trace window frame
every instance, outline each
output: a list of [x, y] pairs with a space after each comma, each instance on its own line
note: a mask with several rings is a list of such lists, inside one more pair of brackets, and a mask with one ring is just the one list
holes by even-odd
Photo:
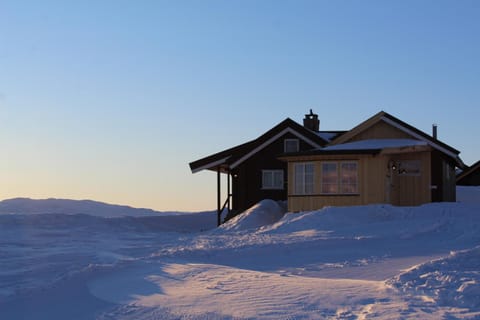
[[[262, 185], [261, 189], [264, 190], [284, 190], [285, 188], [285, 183], [284, 176], [285, 178], [284, 170], [282, 169], [266, 169], [262, 170]], [[280, 178], [281, 183], [277, 185], [274, 183], [276, 182], [275, 178], [275, 174], [279, 174], [277, 173], [281, 173], [281, 180]], [[271, 175], [271, 184], [270, 186], [266, 185], [266, 182], [265, 175]]]
[[[294, 183], [293, 194], [296, 195], [311, 195], [315, 194], [315, 162], [300, 162], [298, 163], [294, 163], [294, 178], [293, 185]], [[311, 172], [307, 172], [306, 167], [309, 167], [311, 170]], [[299, 172], [301, 171], [300, 182], [298, 185], [299, 179]], [[307, 177], [311, 179], [311, 181], [307, 181]], [[300, 167], [302, 170], [299, 170]]]
[[[340, 161], [339, 176], [339, 193], [342, 194], [349, 195], [354, 194], [359, 194], [359, 170], [358, 161]], [[354, 164], [356, 168], [355, 172], [355, 176], [354, 183], [345, 183], [345, 185], [351, 185], [355, 186], [355, 190], [352, 192], [345, 192], [343, 188], [344, 184], [342, 180], [342, 174], [343, 170], [342, 166], [346, 164]]]
[[[321, 169], [320, 186], [320, 193], [323, 195], [335, 195], [339, 193], [339, 165], [338, 167], [339, 162], [337, 161], [321, 161], [320, 165]], [[326, 183], [325, 184], [324, 179], [326, 175], [324, 172], [324, 165], [330, 165], [334, 164], [335, 166], [335, 183]], [[332, 192], [325, 191], [325, 186], [328, 185], [332, 185], [336, 186], [336, 191]]]
[[400, 177], [401, 176], [420, 177], [422, 174], [422, 161], [418, 159], [405, 159], [401, 160], [397, 160], [396, 162], [397, 166], [397, 173]]
[[[298, 152], [300, 149], [300, 143], [299, 139], [289, 138], [285, 139], [284, 140], [284, 153], [291, 153]], [[292, 143], [293, 141], [296, 145], [295, 151], [288, 151], [287, 148], [288, 143]]]
[[[359, 187], [359, 160], [337, 160], [339, 161], [331, 160], [326, 161], [321, 161], [320, 164], [321, 171], [320, 184], [320, 191], [321, 195], [329, 196], [330, 195], [356, 195], [360, 194]], [[342, 180], [343, 166], [347, 164], [354, 164], [356, 168], [353, 183], [344, 183]], [[335, 183], [325, 183], [324, 165], [328, 165], [335, 164], [336, 169], [335, 172]], [[349, 185], [354, 186], [354, 190], [351, 192], [346, 192], [344, 188], [345, 185]], [[334, 191], [328, 191], [329, 188], [325, 188], [325, 186], [329, 186], [331, 185], [336, 186]]]

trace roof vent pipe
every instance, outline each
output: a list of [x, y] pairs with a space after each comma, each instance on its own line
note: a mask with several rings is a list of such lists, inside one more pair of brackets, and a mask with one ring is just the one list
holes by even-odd
[[438, 128], [437, 124], [433, 124], [432, 127], [432, 135], [434, 139], [437, 139], [437, 126]]
[[319, 122], [318, 115], [313, 113], [312, 109], [310, 109], [310, 113], [309, 114], [305, 114], [305, 118], [303, 119], [303, 123], [304, 127], [313, 131], [318, 132], [319, 130], [320, 120]]

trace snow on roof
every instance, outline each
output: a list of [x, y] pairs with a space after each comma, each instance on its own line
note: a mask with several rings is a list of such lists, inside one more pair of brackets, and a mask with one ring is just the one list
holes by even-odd
[[395, 148], [417, 146], [422, 146], [427, 145], [427, 142], [418, 140], [410, 139], [370, 139], [366, 140], [363, 140], [341, 144], [329, 146], [320, 150], [328, 151], [341, 150], [354, 150], [377, 149], [379, 150], [387, 148]]
[[317, 133], [319, 137], [320, 136], [323, 139], [330, 142], [332, 140], [340, 133], [336, 132], [328, 132], [322, 131]]

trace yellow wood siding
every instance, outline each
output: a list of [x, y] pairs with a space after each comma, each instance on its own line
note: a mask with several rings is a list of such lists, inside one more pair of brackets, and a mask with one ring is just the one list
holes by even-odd
[[388, 124], [383, 121], [380, 121], [363, 131], [352, 137], [349, 141], [356, 141], [370, 139], [412, 139], [412, 137], [406, 133]]
[[409, 160], [419, 160], [421, 164], [420, 175], [416, 176], [407, 176], [399, 174], [396, 171], [392, 176], [392, 193], [391, 203], [395, 205], [405, 206], [414, 205], [419, 205], [425, 203], [431, 202], [431, 191], [430, 187], [431, 183], [430, 152], [420, 152], [418, 153], [409, 153], [393, 155], [390, 156], [390, 160], [394, 161]]
[[[431, 202], [430, 181], [430, 151], [400, 154], [376, 155], [323, 155], [311, 156], [307, 158], [299, 157], [289, 160], [288, 208], [290, 212], [315, 210], [327, 206], [343, 206], [362, 205], [380, 203], [391, 203], [397, 205], [415, 205]], [[348, 161], [353, 160], [358, 161], [358, 195], [321, 195], [321, 161]], [[315, 176], [314, 195], [295, 195], [294, 163], [307, 162], [314, 163]], [[390, 161], [399, 161], [401, 160], [419, 160], [421, 164], [421, 172], [419, 176], [402, 176], [392, 171], [392, 180], [387, 179], [390, 172], [389, 165]]]

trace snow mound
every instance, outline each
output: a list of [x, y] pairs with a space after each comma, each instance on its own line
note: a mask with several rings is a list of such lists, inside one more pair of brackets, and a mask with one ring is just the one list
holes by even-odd
[[141, 216], [146, 216], [169, 215], [180, 214], [177, 212], [160, 212], [149, 209], [141, 208], [134, 208], [129, 206], [108, 204], [106, 203], [89, 200], [54, 199], [55, 198], [43, 199], [15, 198], [6, 200], [0, 201], [0, 214], [85, 214], [103, 217]]
[[375, 205], [344, 207], [326, 207], [317, 211], [297, 213], [288, 213], [278, 222], [264, 229], [263, 232], [282, 234], [302, 233], [311, 230], [323, 234], [327, 233], [331, 236], [354, 238], [386, 238], [413, 239], [419, 237], [425, 237], [429, 235], [440, 239], [447, 234], [452, 238], [468, 242], [479, 237], [478, 232], [479, 228], [478, 215], [479, 206], [466, 205], [455, 203], [431, 203], [415, 207], [397, 207], [389, 205]]
[[480, 311], [480, 245], [472, 249], [453, 252], [448, 257], [432, 261], [416, 266], [409, 270], [395, 277], [387, 282], [390, 285], [405, 293], [408, 293], [433, 302], [441, 306], [467, 308], [471, 311]]
[[480, 187], [478, 186], [457, 186], [457, 202], [459, 202], [469, 204], [480, 204]]
[[220, 227], [221, 230], [243, 230], [263, 227], [274, 223], [280, 220], [286, 212], [285, 206], [273, 200], [267, 199], [261, 201], [247, 210], [231, 219]]

